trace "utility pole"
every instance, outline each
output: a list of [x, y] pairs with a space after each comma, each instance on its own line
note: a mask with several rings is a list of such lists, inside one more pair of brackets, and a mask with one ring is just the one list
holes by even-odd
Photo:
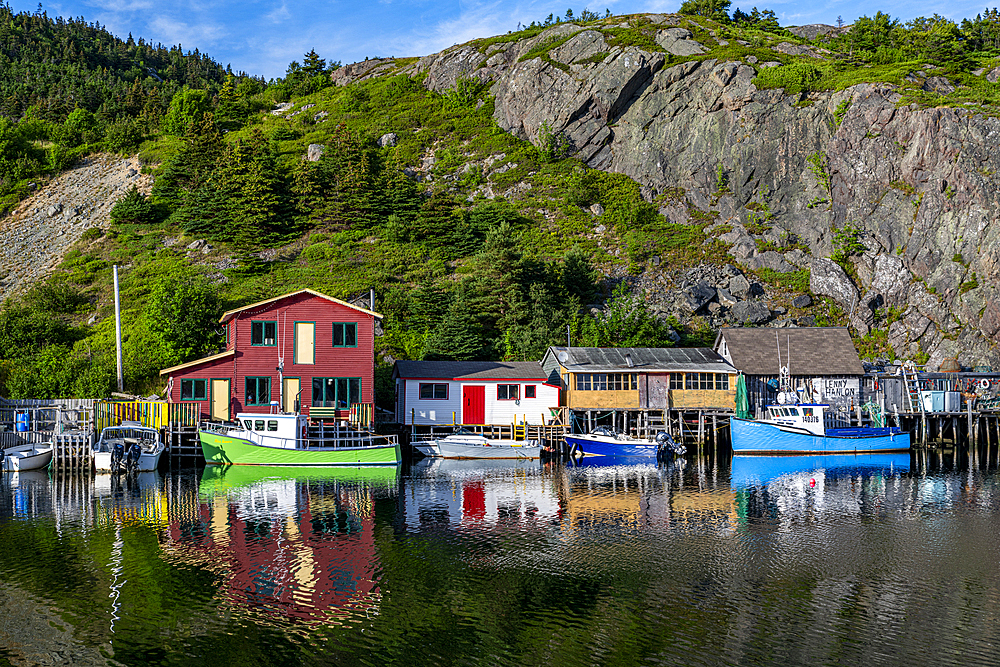
[[118, 268], [115, 264], [113, 268], [114, 290], [116, 333], [117, 378], [117, 385], [119, 394], [123, 392], [123, 379], [122, 346], [121, 319], [119, 289]]

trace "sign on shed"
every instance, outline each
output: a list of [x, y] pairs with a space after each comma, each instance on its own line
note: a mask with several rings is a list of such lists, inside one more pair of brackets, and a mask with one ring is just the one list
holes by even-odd
[[857, 406], [860, 402], [860, 378], [836, 378], [822, 377], [813, 379], [812, 383], [813, 389], [817, 396], [818, 402], [828, 403], [832, 405], [846, 405], [852, 402]]

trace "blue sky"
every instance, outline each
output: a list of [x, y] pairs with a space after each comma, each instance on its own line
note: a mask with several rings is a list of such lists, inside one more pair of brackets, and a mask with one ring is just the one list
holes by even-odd
[[[49, 16], [83, 17], [89, 22], [98, 21], [119, 37], [132, 36], [170, 45], [181, 44], [185, 50], [199, 49], [223, 64], [231, 64], [234, 70], [270, 77], [283, 75], [288, 64], [313, 48], [328, 61], [354, 62], [372, 56], [416, 56], [430, 54], [457, 43], [514, 30], [519, 22], [528, 23], [554, 13], [562, 16], [570, 6], [577, 13], [585, 7], [602, 14], [609, 8], [614, 14], [676, 11], [681, 0], [604, 0], [600, 4], [578, 5], [567, 0], [529, 2], [522, 0], [261, 0], [61, 0], [42, 4]], [[733, 1], [733, 8], [767, 7], [775, 11], [782, 25], [835, 22], [839, 15], [848, 23], [859, 15], [871, 15], [880, 10], [903, 20], [935, 13], [957, 20], [977, 15], [987, 5], [969, 0], [919, 0], [876, 3], [842, 0], [752, 2]], [[35, 11], [38, 2], [12, 1], [14, 11]]]

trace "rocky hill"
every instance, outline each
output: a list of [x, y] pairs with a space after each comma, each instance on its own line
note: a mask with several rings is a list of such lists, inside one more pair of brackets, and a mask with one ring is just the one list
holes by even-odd
[[[789, 94], [783, 87], [759, 86], [761, 73], [770, 68], [790, 68], [803, 59], [826, 61], [840, 57], [829, 50], [776, 37], [762, 44], [730, 44], [707, 20], [675, 15], [647, 15], [584, 26], [564, 22], [525, 39], [494, 38], [457, 46], [419, 60], [404, 72], [422, 76], [427, 89], [447, 92], [468, 77], [486, 83], [495, 99], [494, 120], [510, 133], [539, 145], [556, 138], [590, 167], [627, 174], [642, 185], [642, 193], [670, 222], [687, 223], [713, 218], [734, 265], [786, 274], [808, 269], [811, 292], [835, 299], [860, 337], [878, 328], [899, 356], [927, 358], [929, 368], [952, 356], [966, 365], [1000, 366], [995, 340], [1000, 329], [998, 233], [1000, 154], [993, 143], [1000, 127], [994, 107], [954, 103], [955, 84], [927, 64], [907, 72], [905, 83], [864, 82], [835, 91]], [[795, 325], [761, 295], [754, 297], [748, 288], [734, 296], [727, 283], [734, 271], [705, 269], [688, 272], [660, 308], [706, 314], [717, 325], [735, 321]], [[370, 61], [339, 73], [341, 85], [391, 68], [392, 61]], [[854, 251], [840, 265], [828, 259], [837, 247], [838, 233]], [[655, 257], [642, 278], [646, 285], [657, 285]], [[623, 45], [624, 31], [638, 32], [646, 43]], [[925, 93], [922, 103], [904, 103], [913, 90]], [[997, 70], [974, 73], [988, 82], [996, 81]], [[806, 32], [823, 34], [822, 26], [808, 26]]]
[[111, 155], [99, 154], [82, 160], [72, 168], [57, 176], [24, 201], [0, 223], [0, 266], [4, 267], [5, 274], [0, 282], [0, 300], [22, 294], [39, 281], [48, 276], [63, 259], [67, 251], [74, 246], [89, 229], [108, 229], [111, 209], [133, 184], [142, 192], [149, 192], [153, 177], [141, 173], [138, 158], [127, 159]]

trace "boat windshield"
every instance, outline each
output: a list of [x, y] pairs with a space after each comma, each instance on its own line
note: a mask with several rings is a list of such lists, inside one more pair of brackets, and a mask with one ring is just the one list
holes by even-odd
[[121, 427], [109, 427], [102, 431], [100, 440], [95, 447], [96, 451], [105, 452], [110, 452], [115, 444], [119, 443], [126, 444], [139, 443], [145, 450], [151, 447], [158, 441], [158, 434], [155, 430], [143, 428]]

